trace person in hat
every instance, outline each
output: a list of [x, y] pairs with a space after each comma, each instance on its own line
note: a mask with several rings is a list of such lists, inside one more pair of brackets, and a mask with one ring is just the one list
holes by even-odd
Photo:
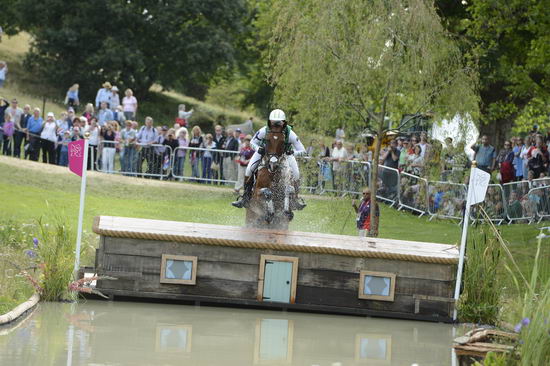
[[245, 177], [244, 193], [239, 200], [232, 202], [233, 206], [239, 208], [246, 207], [252, 195], [254, 183], [253, 175], [265, 153], [266, 139], [267, 134], [273, 126], [282, 126], [285, 137], [284, 151], [287, 155], [287, 159], [291, 174], [291, 180], [295, 190], [296, 198], [293, 202], [294, 209], [300, 210], [306, 207], [306, 204], [298, 198], [300, 174], [297, 162], [295, 157], [306, 153], [305, 147], [287, 122], [285, 113], [280, 109], [275, 109], [270, 113], [267, 125], [263, 127], [256, 133], [252, 139], [251, 144], [255, 152], [248, 165], [246, 170]]
[[42, 152], [42, 159], [43, 163], [56, 164], [57, 162], [55, 154], [56, 152], [55, 145], [57, 141], [57, 125], [55, 120], [55, 116], [53, 112], [48, 112], [47, 117], [42, 129], [40, 136], [41, 140]]
[[116, 87], [118, 86], [112, 86], [111, 90], [110, 103], [109, 108], [113, 111], [115, 111], [120, 105], [120, 100], [119, 93], [118, 95], [119, 89]]
[[98, 109], [103, 102], [107, 103], [107, 108], [109, 108], [111, 102], [112, 92], [111, 90], [112, 86], [108, 81], [104, 83], [103, 82], [102, 88], [98, 90], [95, 101], [95, 105]]

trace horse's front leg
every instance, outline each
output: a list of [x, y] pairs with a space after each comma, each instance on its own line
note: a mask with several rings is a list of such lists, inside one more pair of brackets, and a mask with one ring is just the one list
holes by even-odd
[[260, 191], [264, 199], [266, 210], [265, 209], [266, 213], [265, 219], [267, 223], [271, 223], [273, 219], [275, 212], [275, 210], [273, 200], [273, 192], [268, 188], [262, 188]]
[[287, 216], [289, 220], [292, 220], [294, 215], [292, 211], [290, 201], [292, 196], [294, 195], [295, 191], [294, 187], [291, 185], [287, 185], [285, 189], [284, 206], [284, 212], [286, 216]]

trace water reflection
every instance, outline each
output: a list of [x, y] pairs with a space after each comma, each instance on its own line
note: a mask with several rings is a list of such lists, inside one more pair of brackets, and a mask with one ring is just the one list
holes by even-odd
[[136, 303], [89, 301], [78, 305], [52, 303], [44, 304], [28, 319], [15, 328], [0, 329], [0, 365], [157, 365], [361, 365], [450, 365], [451, 359], [452, 326], [411, 321], [256, 310]]

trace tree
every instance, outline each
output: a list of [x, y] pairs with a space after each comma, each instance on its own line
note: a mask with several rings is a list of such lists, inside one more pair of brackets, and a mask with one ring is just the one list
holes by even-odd
[[[414, 111], [413, 118], [429, 110], [441, 116], [449, 116], [461, 113], [477, 114], [478, 97], [475, 92], [476, 72], [464, 64], [460, 51], [443, 27], [432, 3], [427, 0], [370, 0], [327, 1], [281, 0], [273, 3], [271, 15], [275, 20], [272, 31], [270, 61], [274, 67], [270, 78], [276, 87], [275, 94], [278, 104], [296, 111], [301, 121], [309, 121], [308, 126], [323, 130], [342, 122], [368, 128], [377, 138], [374, 155], [376, 161], [380, 153], [381, 141], [390, 129], [386, 119], [401, 120], [402, 113]], [[378, 167], [375, 162], [372, 167], [371, 190], [374, 198], [378, 185]], [[378, 235], [378, 217], [373, 215], [370, 235]], [[408, 123], [407, 119], [393, 129], [399, 129]], [[371, 209], [376, 211], [376, 198]]]
[[32, 47], [26, 59], [26, 64], [37, 69], [49, 81], [63, 89], [75, 81], [90, 89], [83, 91], [90, 96], [103, 81], [108, 80], [120, 87], [132, 87], [141, 95], [145, 94], [153, 83], [158, 83], [166, 88], [178, 88], [192, 95], [204, 97], [210, 78], [221, 68], [234, 66], [239, 39], [247, 12], [245, 1], [201, 0], [186, 1], [182, 0], [75, 0], [68, 3], [63, 0], [18, 0], [16, 4], [19, 28], [29, 32], [33, 37]]

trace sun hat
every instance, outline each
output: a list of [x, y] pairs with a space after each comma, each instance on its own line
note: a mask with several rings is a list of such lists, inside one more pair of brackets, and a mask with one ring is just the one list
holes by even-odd
[[107, 81], [102, 84], [103, 87], [108, 89], [112, 88], [112, 84], [111, 86], [110, 82]]

